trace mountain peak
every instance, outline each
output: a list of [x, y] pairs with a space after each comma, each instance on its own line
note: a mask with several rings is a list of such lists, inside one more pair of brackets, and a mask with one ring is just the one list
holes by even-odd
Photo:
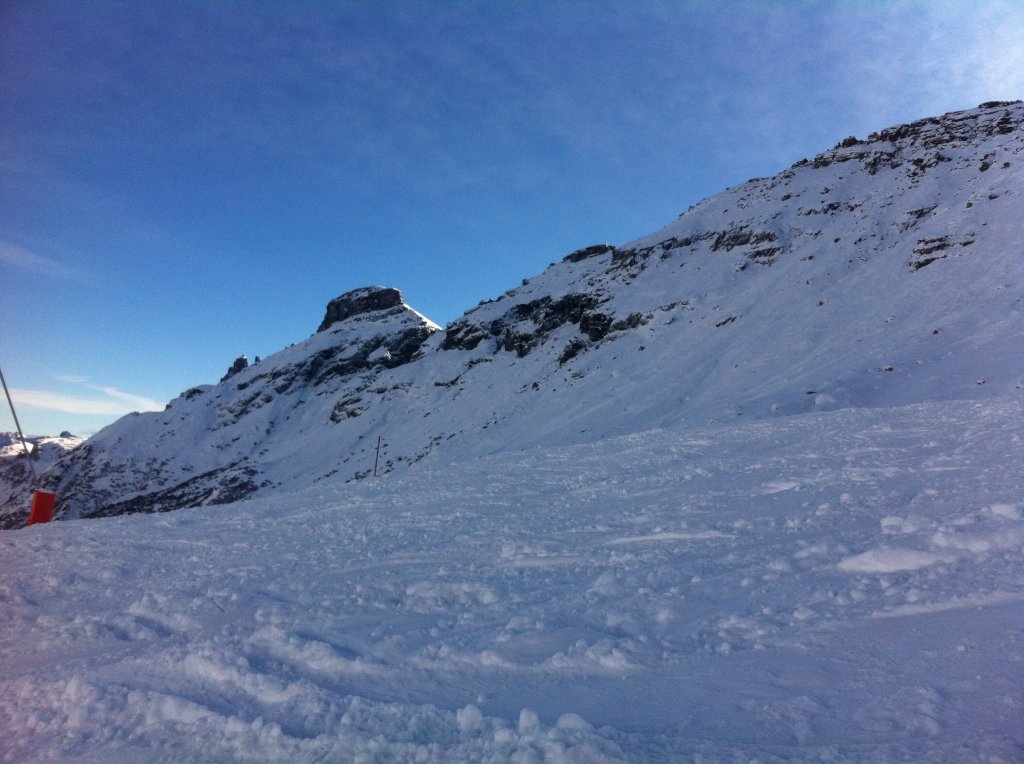
[[404, 302], [403, 294], [397, 289], [378, 286], [368, 286], [349, 291], [331, 300], [327, 305], [324, 318], [316, 332], [322, 332], [335, 324], [351, 317], [402, 306]]

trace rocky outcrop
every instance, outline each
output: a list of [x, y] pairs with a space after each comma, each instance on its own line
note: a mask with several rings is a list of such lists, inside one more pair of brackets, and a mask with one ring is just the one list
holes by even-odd
[[615, 252], [615, 247], [606, 243], [602, 243], [579, 249], [566, 256], [563, 260], [565, 262], [580, 262], [589, 258]]
[[327, 306], [325, 316], [317, 331], [324, 331], [337, 323], [359, 315], [401, 307], [405, 303], [400, 290], [386, 287], [372, 286], [349, 291], [330, 301]]
[[601, 294], [571, 293], [557, 298], [547, 296], [531, 301], [513, 305], [505, 315], [483, 325], [463, 319], [452, 324], [448, 329], [444, 340], [441, 346], [443, 350], [473, 350], [484, 338], [494, 337], [496, 351], [514, 352], [520, 357], [526, 356], [560, 327], [567, 324], [576, 325], [594, 341], [606, 335], [612, 319], [594, 310], [606, 299]]
[[234, 361], [220, 381], [223, 382], [245, 369], [249, 367], [247, 356], [241, 355], [234, 360]]
[[[835, 163], [854, 161], [861, 163], [872, 176], [885, 166], [895, 169], [903, 166], [910, 177], [917, 177], [951, 159], [947, 152], [964, 146], [971, 142], [1008, 134], [1020, 129], [1022, 121], [1021, 110], [1011, 108], [1020, 105], [1020, 101], [994, 101], [984, 103], [974, 110], [953, 112], [887, 128], [870, 134], [865, 141], [850, 135], [829, 151], [813, 157], [813, 168], [820, 169]], [[991, 119], [992, 111], [1004, 109], [998, 119]], [[797, 163], [794, 167], [806, 165], [809, 159]]]

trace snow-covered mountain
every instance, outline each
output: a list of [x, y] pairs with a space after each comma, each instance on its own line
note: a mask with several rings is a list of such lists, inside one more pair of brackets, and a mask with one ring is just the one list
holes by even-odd
[[[315, 335], [253, 365], [237, 362], [218, 385], [190, 388], [160, 413], [130, 415], [101, 431], [47, 472], [43, 483], [58, 492], [58, 517], [71, 518], [163, 511], [368, 477], [374, 471], [380, 437], [379, 473], [388, 473], [441, 453], [446, 461], [538, 447], [577, 444], [684, 423], [696, 425], [851, 407], [873, 407], [1004, 395], [1024, 384], [1024, 104], [995, 102], [847, 140], [770, 178], [756, 178], [702, 201], [660, 231], [621, 246], [597, 245], [578, 250], [522, 285], [476, 307], [442, 330], [405, 303], [397, 290], [377, 286], [353, 291], [331, 302]], [[20, 508], [7, 503], [7, 525], [21, 522]]]
[[[25, 439], [25, 446], [17, 433], [0, 433], [0, 507], [14, 507], [29, 506], [33, 472], [38, 475], [49, 469], [61, 458], [82, 443], [84, 439], [65, 432], [58, 437], [30, 437]], [[14, 520], [24, 522], [25, 517], [19, 514]]]
[[[188, 389], [162, 413], [127, 416], [66, 455], [45, 473], [66, 518], [220, 503], [211, 509], [43, 525], [0, 534], [0, 761], [851, 762], [1024, 761], [1024, 545], [1022, 341], [1022, 104], [992, 104], [855, 139], [769, 179], [756, 179], [700, 203], [662, 231], [628, 245], [588, 247], [442, 329], [415, 312], [393, 288], [362, 288], [332, 301], [315, 335], [259, 362], [236, 358], [219, 384]], [[380, 479], [370, 480], [381, 438]]]

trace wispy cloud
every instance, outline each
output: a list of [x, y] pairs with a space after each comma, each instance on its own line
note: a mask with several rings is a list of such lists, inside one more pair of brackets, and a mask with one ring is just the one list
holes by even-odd
[[70, 280], [85, 280], [85, 274], [78, 270], [53, 259], [31, 252], [4, 240], [0, 240], [0, 264], [39, 275]]
[[1024, 70], [1018, 65], [1024, 56], [1024, 8], [1019, 3], [994, 0], [985, 3], [921, 2], [908, 0], [898, 3], [835, 4], [830, 6], [821, 27], [819, 44], [835, 72], [838, 92], [866, 131], [907, 120], [973, 106], [983, 101], [1020, 98], [1024, 84]]
[[162, 411], [165, 404], [147, 397], [121, 391], [115, 388], [87, 385], [92, 390], [102, 394], [102, 397], [72, 395], [47, 391], [23, 389], [11, 389], [12, 398], [18, 405], [82, 415], [122, 415], [136, 411]]
[[143, 396], [124, 392], [112, 387], [97, 387], [96, 389], [115, 401], [127, 406], [131, 407], [131, 410], [142, 411], [160, 411], [165, 408], [165, 404], [159, 401]]

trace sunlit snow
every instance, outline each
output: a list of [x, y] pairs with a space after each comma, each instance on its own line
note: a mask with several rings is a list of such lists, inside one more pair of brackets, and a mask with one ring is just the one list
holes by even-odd
[[595, 443], [429, 465], [381, 479], [212, 508], [42, 526], [2, 535], [0, 733], [5, 760], [205, 760], [530, 761], [825, 760], [841, 761], [1020, 760], [1024, 735], [1024, 532], [1020, 486], [1022, 404], [1017, 398], [811, 414], [756, 423], [662, 429]]

